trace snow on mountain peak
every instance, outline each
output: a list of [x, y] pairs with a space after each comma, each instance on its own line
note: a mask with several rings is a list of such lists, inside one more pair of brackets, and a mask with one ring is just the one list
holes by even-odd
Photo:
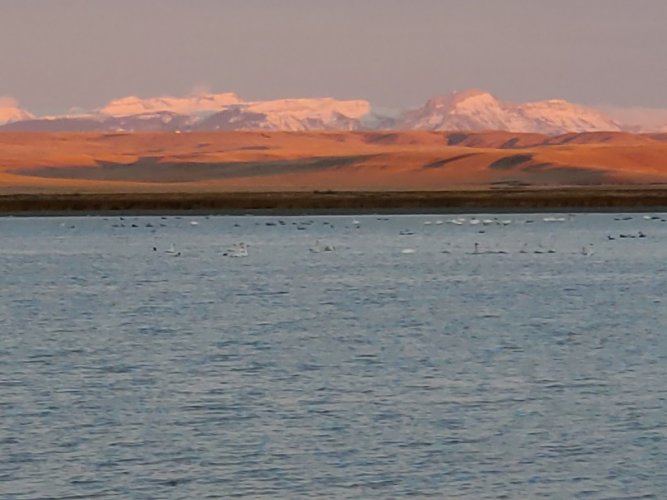
[[592, 109], [576, 105], [560, 99], [551, 99], [553, 100], [530, 102], [516, 106], [515, 111], [523, 117], [527, 122], [532, 124], [532, 131], [549, 134], [556, 134], [568, 132], [620, 131], [621, 127], [614, 121], [599, 112]]
[[360, 100], [343, 101], [330, 98], [303, 98], [248, 102], [237, 105], [228, 106], [220, 112], [213, 115], [199, 125], [199, 129], [230, 130], [272, 130], [293, 131], [316, 130], [352, 130], [360, 127], [360, 120], [371, 112], [370, 104], [366, 101]]
[[407, 112], [399, 123], [399, 128], [406, 128], [432, 130], [498, 130], [520, 132], [535, 132], [549, 134], [557, 134], [569, 132], [600, 131], [617, 131], [621, 129], [617, 123], [594, 110], [573, 104], [561, 99], [554, 99], [515, 105], [499, 100], [489, 93], [477, 90], [456, 92], [447, 96], [434, 98], [428, 101], [425, 106], [417, 110]]
[[448, 95], [442, 96], [437, 96], [430, 99], [426, 102], [426, 107], [433, 109], [445, 110], [447, 112], [452, 112], [458, 108], [492, 104], [498, 102], [494, 96], [487, 92], [475, 89], [463, 91], [456, 91]]
[[403, 119], [399, 120], [399, 128], [410, 128], [432, 130], [502, 130], [508, 127], [522, 127], [523, 123], [518, 123], [515, 117], [508, 114], [506, 105], [491, 94], [480, 90], [468, 90], [430, 99], [425, 106], [419, 109], [405, 113]]
[[[611, 131], [623, 130], [618, 122], [597, 110], [576, 105], [562, 99], [553, 99], [517, 104], [503, 101], [483, 90], [472, 89], [431, 98], [420, 108], [402, 112], [385, 112], [373, 108], [367, 100], [340, 100], [333, 98], [298, 98], [246, 101], [234, 93], [199, 92], [183, 97], [168, 96], [148, 98], [129, 96], [113, 100], [100, 109], [87, 113], [81, 110], [68, 114], [35, 119], [12, 99], [0, 97], [0, 125], [5, 130], [66, 130], [87, 131], [112, 130], [142, 131], [235, 130], [281, 130], [286, 131], [384, 129], [463, 131], [496, 130], [518, 132], [534, 132], [553, 135], [570, 132]], [[650, 126], [650, 130], [657, 130], [666, 120], [660, 114]], [[647, 114], [643, 112], [633, 125], [631, 130], [647, 130], [638, 126]], [[619, 121], [626, 124], [631, 123], [621, 117]]]
[[31, 119], [35, 116], [18, 106], [18, 102], [14, 99], [10, 97], [4, 97], [0, 96], [0, 125], [8, 123]]
[[169, 96], [143, 99], [135, 96], [130, 96], [113, 100], [100, 109], [100, 113], [110, 116], [117, 117], [135, 115], [146, 113], [167, 112], [178, 114], [214, 113], [231, 104], [237, 104], [243, 102], [236, 94], [231, 92], [219, 94], [201, 94], [185, 97], [173, 97]]
[[241, 130], [258, 129], [295, 131], [302, 130], [342, 128], [347, 129], [357, 128], [355, 122], [370, 113], [370, 105], [367, 101], [359, 100], [344, 101], [331, 98], [309, 98], [283, 99], [264, 101], [244, 101], [233, 93], [203, 94], [186, 97], [161, 97], [144, 99], [134, 96], [113, 100], [99, 111], [103, 115], [116, 118], [135, 116], [153, 117], [157, 114], [166, 113], [191, 116], [208, 115], [209, 119], [204, 119], [200, 126], [226, 130]]
[[349, 118], [359, 119], [369, 113], [371, 109], [369, 101], [357, 100], [342, 101], [331, 98], [315, 98], [305, 99], [285, 99], [266, 101], [260, 101], [248, 104], [248, 109], [254, 112], [268, 114], [287, 114], [300, 119], [306, 119], [310, 117], [316, 116], [325, 120], [330, 120], [339, 115]]

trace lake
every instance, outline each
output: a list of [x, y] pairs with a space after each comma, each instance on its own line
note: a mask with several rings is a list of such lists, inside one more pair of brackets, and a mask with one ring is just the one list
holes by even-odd
[[[232, 217], [128, 217], [0, 218], [0, 496], [4, 499], [71, 498], [382, 498], [405, 497], [469, 498], [667, 498], [667, 214], [497, 214], [483, 215]], [[237, 242], [247, 244], [248, 257], [234, 258], [222, 255]]]

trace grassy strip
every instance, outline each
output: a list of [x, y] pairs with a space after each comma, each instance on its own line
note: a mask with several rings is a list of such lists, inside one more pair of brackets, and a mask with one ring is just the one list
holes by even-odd
[[574, 188], [570, 189], [517, 189], [482, 191], [390, 192], [272, 192], [250, 193], [144, 193], [90, 194], [20, 194], [0, 196], [0, 213], [5, 214], [143, 212], [188, 212], [233, 213], [241, 211], [306, 212], [330, 211], [349, 212], [354, 211], [421, 212], [429, 210], [438, 211], [493, 211], [614, 210], [667, 210], [667, 189], [605, 189]]

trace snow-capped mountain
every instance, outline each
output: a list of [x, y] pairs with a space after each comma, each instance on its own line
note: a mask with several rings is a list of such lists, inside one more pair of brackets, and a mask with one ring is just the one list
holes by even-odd
[[618, 131], [622, 129], [617, 123], [594, 110], [572, 104], [562, 100], [553, 100], [514, 104], [502, 101], [487, 92], [470, 90], [430, 99], [421, 109], [406, 112], [397, 124], [397, 128], [428, 130], [468, 130], [472, 131], [487, 130], [497, 130], [517, 132], [533, 132], [554, 135], [569, 132], [600, 131]]
[[98, 110], [73, 116], [56, 116], [37, 118], [26, 115], [22, 121], [16, 120], [0, 128], [0, 130], [23, 131], [71, 131], [75, 132], [94, 131], [180, 131], [259, 130], [299, 131], [314, 130], [355, 130], [361, 128], [362, 119], [371, 114], [371, 107], [367, 100], [338, 100], [330, 98], [288, 99], [261, 101], [245, 101], [231, 93], [181, 97], [166, 97], [143, 99], [136, 97], [128, 97], [112, 101]]
[[[366, 101], [343, 101], [330, 98], [296, 99], [286, 99], [262, 101], [244, 101], [233, 93], [201, 95], [181, 98], [167, 97], [144, 99], [130, 97], [112, 101], [98, 111], [106, 125], [125, 130], [144, 130], [151, 126], [160, 130], [200, 130], [204, 131], [225, 130], [269, 130], [292, 131], [317, 130], [353, 130], [359, 128], [359, 120], [370, 112], [370, 104]], [[114, 120], [104, 119], [111, 116]]]
[[623, 128], [615, 121], [599, 112], [589, 108], [573, 104], [563, 100], [553, 99], [551, 100], [531, 102], [519, 105], [515, 107], [518, 112], [532, 126], [531, 132], [537, 132], [551, 135], [569, 132], [619, 131]]
[[517, 132], [533, 132], [551, 135], [574, 132], [638, 130], [636, 126], [626, 126], [598, 111], [561, 100], [550, 100], [516, 104], [500, 100], [486, 91], [470, 90], [429, 99], [421, 108], [405, 111], [373, 109], [367, 100], [339, 100], [331, 98], [285, 99], [261, 101], [246, 101], [234, 93], [202, 94], [184, 97], [161, 97], [144, 99], [132, 96], [114, 100], [99, 109], [70, 116], [66, 115], [37, 118], [18, 107], [13, 100], [0, 98], [0, 131], [102, 131], [183, 131], [275, 130], [280, 131], [336, 130], [376, 130], [389, 129], [451, 131], [470, 131], [493, 130]]
[[195, 127], [199, 130], [269, 130], [292, 131], [319, 130], [355, 130], [360, 128], [361, 119], [371, 112], [370, 102], [360, 100], [350, 101], [341, 101], [329, 98], [320, 99], [289, 99], [251, 102], [230, 106], [204, 120]]
[[0, 97], [0, 125], [35, 118], [32, 114], [25, 110], [19, 107], [17, 102], [11, 98]]
[[201, 94], [185, 97], [162, 97], [142, 99], [134, 96], [113, 100], [99, 110], [101, 114], [114, 117], [123, 117], [127, 116], [166, 112], [175, 114], [194, 115], [201, 113], [212, 113], [222, 110], [227, 106], [243, 102], [236, 94], [231, 92], [219, 94]]
[[115, 117], [97, 114], [90, 114], [71, 116], [55, 116], [17, 121], [0, 126], [0, 131], [57, 132], [120, 132], [124, 131], [143, 132], [163, 131], [170, 132], [185, 130], [189, 130], [198, 120], [188, 115], [182, 115], [166, 112], [145, 113], [134, 115]]

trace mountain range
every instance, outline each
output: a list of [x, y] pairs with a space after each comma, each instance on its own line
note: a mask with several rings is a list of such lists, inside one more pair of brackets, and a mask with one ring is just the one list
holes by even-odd
[[667, 124], [649, 127], [633, 124], [622, 123], [595, 109], [578, 105], [559, 99], [521, 103], [513, 103], [502, 100], [487, 92], [479, 90], [468, 90], [431, 98], [421, 108], [386, 112], [374, 109], [366, 100], [339, 100], [331, 98], [306, 98], [253, 101], [244, 100], [235, 93], [201, 94], [184, 97], [160, 97], [144, 99], [132, 96], [114, 100], [98, 109], [82, 113], [37, 117], [20, 107], [11, 99], [0, 99], [0, 131], [69, 132], [124, 132], [141, 131], [166, 132], [233, 131], [402, 130], [447, 131], [477, 131], [492, 130], [557, 135], [567, 133], [610, 131], [655, 132], [667, 131]]

